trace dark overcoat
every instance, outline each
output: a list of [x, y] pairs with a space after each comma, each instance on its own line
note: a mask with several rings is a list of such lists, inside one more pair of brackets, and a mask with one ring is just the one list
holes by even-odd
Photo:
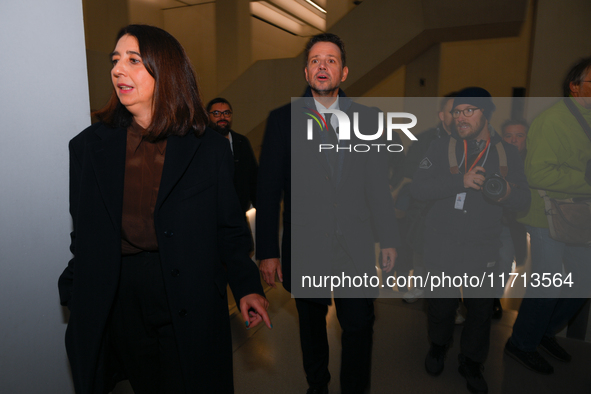
[[[183, 378], [188, 392], [233, 393], [231, 340], [226, 291], [228, 281], [236, 299], [252, 293], [263, 294], [256, 265], [248, 257], [251, 241], [233, 184], [233, 168], [232, 155], [228, 141], [208, 128], [200, 138], [191, 133], [183, 137], [173, 136], [168, 138], [162, 176], [154, 214], [154, 219], [166, 291], [181, 360]], [[110, 361], [106, 328], [118, 285], [121, 262], [121, 229], [126, 143], [126, 130], [97, 123], [82, 132], [70, 141], [70, 210], [73, 222], [71, 249], [73, 257], [59, 279], [60, 302], [69, 308], [71, 312], [66, 334], [66, 346], [77, 393], [100, 393], [111, 389], [118, 376]]]
[[258, 171], [258, 164], [248, 138], [231, 130], [234, 165], [235, 172], [234, 179], [234, 183], [243, 212], [247, 212], [251, 204], [256, 208], [257, 175]]
[[[399, 235], [388, 185], [388, 155], [403, 154], [388, 152], [383, 146], [378, 154], [375, 147], [369, 152], [356, 152], [354, 148], [347, 149], [359, 144], [388, 143], [384, 140], [370, 142], [360, 140], [352, 135], [350, 141], [340, 141], [344, 148], [336, 161], [336, 169], [331, 168], [325, 153], [319, 150], [319, 143], [325, 143], [326, 130], [320, 130], [317, 123], [313, 123], [313, 140], [307, 140], [307, 111], [315, 106], [309, 88], [304, 98], [275, 110], [269, 116], [262, 149], [258, 182], [257, 211], [257, 255], [259, 259], [279, 257], [278, 237], [279, 209], [282, 196], [284, 201], [283, 222], [282, 256], [283, 285], [297, 297], [313, 299], [322, 303], [330, 303], [330, 288], [325, 286], [313, 289], [301, 285], [303, 276], [325, 277], [334, 273], [338, 267], [332, 267], [333, 237], [336, 233], [354, 266], [344, 268], [351, 275], [376, 275], [374, 242], [379, 242], [381, 248], [397, 247], [399, 243]], [[353, 126], [354, 113], [359, 114], [360, 128], [365, 135], [375, 133], [378, 127], [378, 111], [352, 102], [340, 91], [340, 109], [349, 116]], [[363, 286], [352, 296], [370, 298], [377, 296], [378, 288]]]

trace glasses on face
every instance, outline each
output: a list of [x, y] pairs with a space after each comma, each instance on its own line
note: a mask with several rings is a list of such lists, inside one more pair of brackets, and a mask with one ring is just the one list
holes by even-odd
[[467, 108], [463, 110], [460, 110], [458, 109], [451, 111], [453, 118], [458, 118], [462, 112], [465, 117], [469, 117], [473, 116], [475, 111], [478, 110], [483, 110], [480, 108]]
[[215, 111], [211, 111], [210, 114], [217, 118], [223, 115], [224, 117], [228, 117], [232, 115], [232, 112], [229, 110], [222, 111], [214, 110]]

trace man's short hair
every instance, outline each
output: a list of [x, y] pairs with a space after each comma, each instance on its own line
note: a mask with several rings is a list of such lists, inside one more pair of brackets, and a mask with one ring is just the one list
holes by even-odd
[[211, 107], [215, 104], [221, 103], [226, 104], [229, 106], [231, 111], [233, 111], [232, 105], [229, 102], [229, 101], [224, 98], [218, 97], [219, 98], [215, 98], [210, 101], [209, 102], [206, 107], [207, 113], [209, 113], [211, 109]]
[[339, 48], [341, 53], [341, 57], [342, 67], [346, 67], [346, 58], [345, 45], [339, 36], [331, 33], [322, 33], [312, 37], [308, 42], [305, 47], [304, 60], [304, 69], [307, 65], [308, 57], [311, 49], [314, 45], [320, 42], [329, 42], [335, 44]]
[[567, 74], [563, 83], [563, 93], [564, 97], [568, 97], [571, 94], [570, 83], [577, 85], [579, 85], [582, 83], [583, 79], [588, 73], [591, 66], [591, 57], [587, 57], [579, 60], [570, 70]]
[[512, 126], [523, 126], [525, 130], [526, 135], [529, 129], [529, 125], [528, 122], [524, 119], [509, 119], [504, 122], [501, 126], [501, 136], [503, 136], [507, 127]]
[[455, 91], [445, 95], [440, 101], [439, 106], [439, 112], [443, 112], [448, 102], [457, 96], [458, 92], [459, 91]]

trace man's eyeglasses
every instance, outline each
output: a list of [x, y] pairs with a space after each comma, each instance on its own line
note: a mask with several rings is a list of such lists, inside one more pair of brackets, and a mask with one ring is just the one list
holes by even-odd
[[210, 114], [217, 118], [223, 115], [223, 116], [228, 117], [233, 114], [232, 113], [230, 110], [221, 111], [215, 110], [213, 111], [211, 111]]
[[463, 110], [459, 110], [459, 109], [451, 111], [453, 118], [458, 118], [462, 112], [465, 117], [469, 117], [473, 116], [475, 111], [478, 110], [483, 110], [480, 108], [467, 108]]

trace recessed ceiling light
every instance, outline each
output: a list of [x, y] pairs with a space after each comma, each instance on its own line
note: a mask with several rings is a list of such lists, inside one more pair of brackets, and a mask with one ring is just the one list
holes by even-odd
[[326, 13], [328, 12], [321, 7], [315, 3], [311, 0], [306, 0], [306, 2], [318, 9], [320, 11], [324, 13]]

